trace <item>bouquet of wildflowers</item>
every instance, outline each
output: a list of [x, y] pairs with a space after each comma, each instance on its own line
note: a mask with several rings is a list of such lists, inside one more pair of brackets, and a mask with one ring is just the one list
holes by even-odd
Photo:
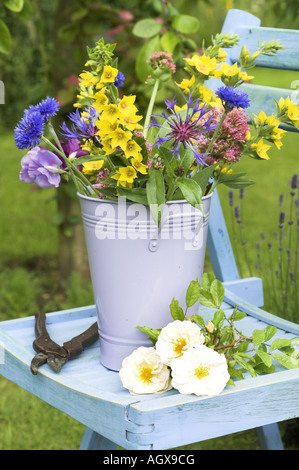
[[[152, 54], [148, 61], [152, 71], [146, 84], [153, 89], [145, 118], [139, 114], [135, 95], [125, 96], [120, 92], [126, 78], [119, 69], [113, 52], [116, 45], [105, 44], [101, 38], [92, 49], [88, 48], [88, 59], [80, 76], [79, 90], [74, 109], [59, 129], [55, 130], [51, 120], [58, 113], [59, 103], [54, 99], [48, 97], [40, 103], [29, 107], [15, 129], [15, 143], [21, 149], [30, 149], [21, 162], [20, 180], [29, 183], [34, 183], [43, 188], [58, 187], [62, 181], [74, 182], [78, 192], [92, 197], [114, 200], [123, 195], [128, 200], [150, 206], [153, 219], [158, 226], [161, 220], [164, 205], [166, 201], [184, 199], [194, 206], [202, 208], [202, 197], [210, 193], [220, 183], [239, 188], [253, 183], [244, 174], [233, 171], [234, 164], [246, 155], [256, 159], [269, 159], [268, 152], [272, 143], [280, 149], [284, 132], [279, 126], [283, 123], [299, 126], [299, 109], [288, 99], [277, 102], [277, 115], [267, 116], [261, 111], [249, 128], [246, 111], [250, 104], [247, 94], [237, 87], [252, 78], [247, 72], [254, 64], [260, 54], [275, 54], [282, 46], [275, 41], [263, 44], [250, 56], [246, 47], [242, 48], [238, 64], [228, 65], [225, 49], [237, 44], [238, 38], [234, 35], [218, 34], [204, 53], [185, 58], [185, 71], [188, 76], [177, 83], [175, 79], [176, 68], [171, 55], [164, 51]], [[177, 87], [178, 95], [183, 95], [181, 102], [174, 96], [165, 98], [166, 109], [160, 114], [154, 114], [154, 105], [160, 85], [170, 80]], [[214, 93], [206, 86], [210, 78], [219, 79], [219, 87]]]
[[[137, 328], [149, 337], [153, 344], [152, 347], [139, 347], [124, 360], [119, 374], [124, 387], [134, 394], [154, 393], [166, 391], [173, 388], [184, 394], [189, 394], [214, 396], [222, 392], [226, 385], [234, 385], [234, 380], [243, 380], [246, 373], [255, 378], [258, 374], [273, 373], [275, 362], [288, 369], [299, 367], [299, 352], [296, 348], [299, 344], [299, 339], [277, 338], [277, 328], [269, 324], [264, 330], [256, 329], [249, 336], [242, 331], [244, 318], [246, 327], [246, 313], [239, 311], [237, 306], [230, 311], [224, 311], [221, 307], [224, 297], [224, 286], [215, 277], [213, 273], [204, 273], [200, 284], [198, 279], [191, 281], [186, 292], [186, 305], [182, 307], [174, 297], [171, 302], [170, 309], [173, 321], [161, 329], [153, 329], [147, 326]], [[188, 316], [188, 309], [198, 302], [210, 309], [210, 320], [205, 319], [197, 314]]]

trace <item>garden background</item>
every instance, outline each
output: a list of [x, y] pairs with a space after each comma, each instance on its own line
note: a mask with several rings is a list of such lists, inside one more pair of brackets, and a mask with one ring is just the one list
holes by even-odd
[[[186, 54], [202, 48], [203, 43], [208, 46], [211, 36], [220, 31], [228, 9], [237, 8], [245, 10], [261, 18], [263, 26], [299, 29], [299, 9], [297, 0], [174, 0], [170, 2], [159, 0], [115, 0], [111, 1], [89, 0], [3, 0], [0, 4], [0, 80], [4, 83], [5, 104], [0, 104], [0, 161], [3, 166], [0, 176], [1, 223], [0, 228], [0, 321], [34, 314], [38, 310], [51, 311], [88, 305], [93, 303], [78, 202], [67, 188], [44, 191], [19, 182], [20, 161], [23, 153], [15, 147], [13, 129], [23, 115], [24, 109], [47, 96], [56, 97], [62, 104], [61, 117], [71, 111], [76, 92], [77, 76], [82, 70], [87, 57], [86, 48], [103, 36], [106, 42], [117, 43], [116, 54], [119, 58], [119, 68], [126, 76], [124, 93], [136, 94], [139, 108], [143, 110], [150, 93], [142, 81], [145, 72], [140, 64], [143, 55], [150, 53], [144, 45], [152, 42], [134, 34], [134, 26], [140, 19], [151, 18], [161, 25], [164, 32], [169, 28], [168, 17], [182, 12], [199, 19], [199, 26], [193, 34], [183, 34], [181, 41], [182, 51]], [[241, 276], [263, 276], [265, 291], [265, 307], [274, 313], [299, 323], [298, 246], [298, 188], [290, 188], [290, 182], [294, 174], [299, 174], [298, 151], [298, 134], [289, 134], [279, 152], [276, 148], [269, 161], [258, 162], [248, 159], [237, 164], [257, 183], [241, 193], [222, 186], [219, 190]], [[78, 449], [85, 427], [1, 377], [0, 382], [0, 450]], [[255, 431], [249, 431], [192, 445], [188, 449], [259, 449]], [[279, 72], [268, 69], [253, 70], [255, 83], [295, 89], [299, 74], [294, 72]], [[286, 448], [299, 449], [299, 427], [296, 419], [280, 425]], [[282, 212], [286, 213], [284, 225], [278, 222]], [[205, 269], [211, 269], [208, 256]], [[178, 74], [183, 62], [178, 60]], [[284, 267], [277, 275], [279, 263]], [[170, 98], [175, 90], [168, 89]]]

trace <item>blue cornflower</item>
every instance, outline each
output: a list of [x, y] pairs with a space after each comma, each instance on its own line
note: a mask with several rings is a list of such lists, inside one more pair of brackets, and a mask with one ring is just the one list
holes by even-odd
[[124, 85], [125, 77], [123, 73], [122, 72], [118, 72], [118, 73], [114, 82], [114, 85], [119, 88], [120, 87], [122, 87]]
[[87, 114], [83, 118], [77, 108], [75, 112], [68, 114], [68, 118], [74, 123], [71, 125], [71, 129], [68, 128], [64, 121], [61, 127], [62, 130], [61, 135], [68, 139], [91, 139], [97, 142], [97, 136], [98, 128], [96, 127], [94, 122], [97, 117], [97, 111], [91, 105], [89, 108], [85, 108], [84, 111]]
[[46, 120], [48, 120], [56, 114], [60, 106], [59, 102], [54, 98], [47, 97], [47, 98], [43, 100], [37, 105], [36, 106], [37, 109], [45, 119]]
[[25, 112], [23, 117], [14, 130], [16, 146], [20, 149], [24, 149], [33, 147], [37, 146], [40, 142], [44, 131], [44, 123], [45, 125], [44, 117], [40, 113], [40, 112], [34, 109], [29, 109], [24, 111]]
[[[199, 153], [194, 146], [196, 138], [201, 134], [205, 132], [212, 132], [218, 124], [210, 124], [214, 113], [207, 109], [207, 105], [199, 106], [199, 99], [193, 101], [191, 93], [187, 105], [187, 111], [185, 115], [177, 114], [175, 107], [175, 101], [164, 100], [168, 110], [171, 109], [172, 113], [167, 116], [164, 110], [161, 115], [152, 115], [152, 121], [149, 127], [160, 127], [169, 131], [165, 137], [159, 137], [153, 146], [157, 145], [158, 148], [166, 142], [173, 140], [173, 150], [168, 151], [180, 159], [180, 144], [191, 149], [198, 164], [205, 164], [204, 159], [204, 153]], [[156, 117], [163, 117], [166, 121], [165, 125], [161, 125], [156, 121]]]
[[229, 108], [233, 108], [235, 107], [244, 109], [249, 107], [250, 105], [250, 101], [248, 97], [247, 93], [243, 92], [240, 90], [235, 89], [231, 86], [224, 86], [220, 88], [216, 91], [216, 95], [221, 99], [224, 104], [225, 107]]

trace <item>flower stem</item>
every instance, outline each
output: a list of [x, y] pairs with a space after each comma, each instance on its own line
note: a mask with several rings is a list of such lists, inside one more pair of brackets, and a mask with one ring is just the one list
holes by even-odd
[[159, 85], [160, 80], [158, 78], [155, 82], [152, 93], [148, 108], [145, 120], [144, 126], [144, 130], [143, 135], [145, 140], [146, 139], [148, 131], [148, 127], [150, 123], [150, 120], [154, 105], [156, 97], [158, 91]]

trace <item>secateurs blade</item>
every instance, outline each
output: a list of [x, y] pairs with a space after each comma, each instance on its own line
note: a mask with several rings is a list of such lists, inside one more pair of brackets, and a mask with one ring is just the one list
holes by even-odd
[[59, 372], [64, 364], [70, 359], [72, 359], [80, 355], [86, 347], [90, 345], [98, 339], [98, 326], [96, 322], [84, 332], [66, 342], [61, 346], [52, 340], [46, 328], [46, 315], [42, 312], [38, 312], [35, 316], [35, 330], [36, 338], [33, 343], [33, 348], [37, 353], [33, 358], [31, 362], [31, 367], [30, 367], [32, 374], [36, 375], [40, 366], [46, 363], [50, 366], [53, 371]]

